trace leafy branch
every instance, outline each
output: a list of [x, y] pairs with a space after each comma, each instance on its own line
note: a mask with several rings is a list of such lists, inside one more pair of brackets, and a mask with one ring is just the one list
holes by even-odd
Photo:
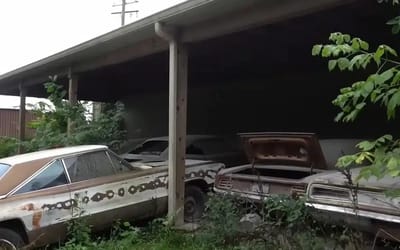
[[[346, 87], [340, 89], [340, 94], [331, 102], [341, 109], [334, 120], [338, 122], [354, 122], [367, 105], [378, 105], [385, 109], [387, 120], [393, 120], [400, 106], [400, 61], [398, 53], [395, 49], [385, 44], [381, 44], [375, 48], [371, 48], [368, 42], [358, 37], [352, 37], [351, 35], [335, 32], [330, 35], [328, 44], [318, 44], [313, 46], [312, 51], [312, 56], [318, 56], [329, 59], [328, 64], [329, 72], [337, 69], [341, 71], [369, 70], [374, 70], [374, 73], [368, 75], [366, 79], [355, 82]], [[336, 166], [343, 172], [351, 173], [350, 169], [356, 165], [364, 165], [359, 174], [355, 180], [366, 179], [373, 177], [379, 179], [387, 176], [400, 177], [400, 139], [394, 139], [392, 135], [384, 135], [373, 141], [366, 141], [360, 142], [356, 147], [360, 150], [356, 154], [344, 156], [338, 159]], [[400, 32], [400, 16], [396, 16], [386, 23], [392, 27], [392, 33], [396, 34]], [[397, 6], [400, 0], [378, 0], [378, 3], [391, 2], [393, 6]], [[400, 196], [400, 190], [390, 190], [386, 193], [392, 196]], [[357, 185], [352, 182], [348, 184]]]

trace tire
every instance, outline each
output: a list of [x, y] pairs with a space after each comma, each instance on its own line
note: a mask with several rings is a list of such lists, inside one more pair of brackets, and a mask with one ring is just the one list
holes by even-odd
[[10, 229], [6, 228], [0, 228], [0, 249], [9, 250], [14, 250], [22, 248], [25, 244], [23, 238], [16, 232]]
[[206, 199], [206, 195], [200, 187], [194, 186], [188, 185], [190, 186], [186, 186], [185, 191], [184, 212], [184, 220], [187, 222], [196, 222], [200, 220], [203, 215], [205, 208]]

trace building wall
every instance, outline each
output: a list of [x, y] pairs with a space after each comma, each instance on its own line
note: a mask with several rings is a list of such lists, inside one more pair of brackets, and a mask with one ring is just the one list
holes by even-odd
[[[18, 130], [19, 114], [19, 110], [11, 109], [0, 109], [0, 136], [17, 137], [18, 137]], [[26, 124], [27, 124], [34, 119], [34, 116], [32, 112], [27, 111], [26, 114]], [[34, 134], [34, 130], [32, 129], [27, 128], [26, 131], [26, 137], [32, 137]]]
[[[191, 134], [234, 134], [242, 132], [269, 131], [288, 131], [311, 132], [317, 133], [321, 137], [329, 138], [348, 137], [357, 138], [374, 137], [384, 133], [395, 133], [396, 129], [393, 124], [387, 124], [383, 113], [378, 110], [369, 110], [360, 115], [360, 119], [356, 122], [347, 124], [334, 122], [334, 118], [339, 110], [330, 103], [339, 92], [340, 87], [337, 83], [345, 83], [349, 80], [338, 79], [335, 75], [315, 74], [304, 75], [294, 74], [277, 78], [264, 79], [263, 81], [253, 81], [225, 84], [216, 83], [193, 86], [189, 84], [188, 97], [188, 103], [187, 132]], [[129, 138], [141, 138], [164, 135], [168, 135], [168, 92], [166, 90], [161, 92], [136, 94], [122, 100], [125, 104], [127, 113], [126, 122]]]

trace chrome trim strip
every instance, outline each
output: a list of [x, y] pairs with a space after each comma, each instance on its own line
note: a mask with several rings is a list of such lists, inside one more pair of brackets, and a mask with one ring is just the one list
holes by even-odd
[[228, 191], [219, 189], [215, 187], [213, 189], [214, 192], [226, 195], [238, 195], [239, 197], [246, 198], [260, 202], [268, 198], [269, 195], [267, 195], [263, 197], [261, 196], [248, 194], [240, 193], [233, 191]]
[[311, 207], [315, 209], [330, 212], [334, 212], [346, 214], [348, 215], [359, 216], [372, 219], [376, 219], [388, 222], [400, 223], [400, 218], [399, 216], [389, 215], [384, 214], [375, 212], [360, 210], [356, 210], [352, 208], [339, 207], [337, 206], [321, 204], [306, 202], [306, 206]]
[[70, 185], [70, 183], [72, 183], [69, 173], [66, 167], [66, 165], [63, 157], [61, 160], [61, 161], [63, 165], [65, 174]]
[[115, 174], [119, 173], [117, 171], [117, 167], [115, 166], [113, 161], [112, 160], [108, 150], [105, 150], [105, 153], [109, 161], [109, 162], [113, 169], [114, 174]]

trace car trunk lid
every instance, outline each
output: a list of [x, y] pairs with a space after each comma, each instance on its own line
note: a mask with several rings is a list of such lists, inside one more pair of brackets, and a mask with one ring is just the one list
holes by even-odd
[[240, 134], [247, 157], [250, 163], [255, 164], [262, 164], [293, 165], [321, 169], [326, 169], [328, 168], [319, 142], [315, 134], [311, 133], [288, 133], [266, 132], [261, 133], [246, 133]]

